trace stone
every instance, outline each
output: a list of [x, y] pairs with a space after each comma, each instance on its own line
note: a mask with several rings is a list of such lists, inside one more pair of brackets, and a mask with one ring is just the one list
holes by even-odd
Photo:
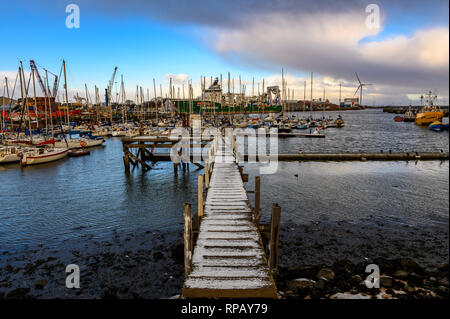
[[334, 271], [328, 268], [323, 268], [317, 273], [316, 277], [319, 279], [323, 278], [329, 281], [333, 281], [335, 279], [335, 275]]
[[443, 278], [439, 280], [439, 284], [442, 286], [448, 287], [449, 285], [448, 279], [444, 278]]
[[28, 293], [30, 290], [30, 288], [16, 288], [8, 293], [6, 296], [6, 298], [11, 299], [21, 299], [26, 298]]
[[157, 261], [163, 258], [164, 257], [162, 253], [163, 252], [158, 252], [160, 251], [156, 252], [153, 254], [153, 257], [156, 262]]
[[355, 284], [357, 284], [361, 283], [363, 279], [362, 278], [360, 275], [355, 275], [351, 277], [351, 282]]
[[313, 280], [303, 278], [299, 278], [291, 281], [289, 281], [287, 285], [289, 290], [294, 290], [294, 292], [297, 288], [300, 289], [309, 289], [313, 287], [316, 282]]
[[406, 279], [409, 275], [409, 273], [403, 270], [398, 270], [392, 275], [396, 278], [402, 279]]
[[43, 279], [40, 280], [35, 283], [35, 288], [38, 289], [44, 289], [48, 282], [47, 280]]
[[380, 285], [384, 287], [389, 288], [393, 286], [393, 278], [389, 276], [383, 275], [384, 276], [380, 276]]
[[446, 297], [448, 298], [449, 296], [449, 290], [448, 288], [443, 286], [440, 286], [436, 288], [435, 291], [439, 296]]
[[409, 293], [414, 293], [416, 290], [414, 287], [407, 285], [404, 287], [405, 291], [407, 291]]

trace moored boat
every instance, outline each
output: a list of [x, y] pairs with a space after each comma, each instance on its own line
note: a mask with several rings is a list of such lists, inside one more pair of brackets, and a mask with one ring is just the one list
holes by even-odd
[[443, 130], [443, 126], [442, 122], [438, 121], [436, 121], [432, 123], [428, 126], [429, 129], [433, 131], [437, 131], [438, 132]]
[[63, 158], [67, 156], [69, 148], [37, 148], [35, 149], [24, 152], [22, 157], [21, 164], [24, 165], [32, 165], [46, 163], [58, 160]]

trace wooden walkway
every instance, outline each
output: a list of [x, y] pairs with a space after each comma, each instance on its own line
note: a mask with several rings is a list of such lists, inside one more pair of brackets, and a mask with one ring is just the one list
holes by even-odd
[[267, 262], [259, 231], [252, 219], [252, 212], [247, 193], [232, 150], [226, 150], [222, 138], [219, 148], [214, 157], [214, 165], [205, 204], [204, 215], [200, 222], [199, 235], [192, 256], [192, 267], [183, 287], [183, 296], [187, 298], [275, 298], [277, 290]]

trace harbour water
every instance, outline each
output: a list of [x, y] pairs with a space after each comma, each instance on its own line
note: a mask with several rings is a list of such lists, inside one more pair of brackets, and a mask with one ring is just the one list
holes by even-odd
[[[99, 240], [109, 237], [112, 230], [127, 233], [146, 231], [165, 231], [173, 229], [182, 230], [182, 208], [184, 202], [191, 202], [195, 211], [197, 191], [197, 174], [204, 173], [194, 166], [175, 175], [171, 163], [159, 163], [153, 170], [143, 173], [139, 168], [128, 174], [123, 169], [121, 142], [119, 138], [109, 138], [104, 146], [94, 149], [88, 157], [68, 158], [52, 163], [22, 168], [18, 164], [0, 166], [0, 250], [15, 249], [44, 243], [57, 246], [62, 240], [75, 239], [87, 234]], [[448, 195], [449, 189], [449, 161], [420, 162], [280, 162], [278, 172], [274, 175], [262, 175], [262, 198], [263, 220], [268, 218], [271, 205], [275, 202], [279, 203], [283, 211], [282, 222], [287, 225], [300, 224], [323, 219], [357, 222], [372, 216], [385, 219], [394, 224], [428, 225], [435, 223], [448, 225], [449, 209]], [[378, 110], [342, 112], [347, 124], [344, 129], [329, 129], [325, 139], [288, 138], [279, 140], [279, 153], [295, 153], [298, 149], [315, 152], [400, 151], [449, 151], [449, 136], [447, 132], [436, 133], [409, 123], [394, 123], [391, 115]], [[245, 170], [250, 176], [248, 187], [252, 189], [253, 177], [259, 173], [254, 164], [247, 164]], [[337, 113], [327, 112], [323, 115], [336, 117]]]

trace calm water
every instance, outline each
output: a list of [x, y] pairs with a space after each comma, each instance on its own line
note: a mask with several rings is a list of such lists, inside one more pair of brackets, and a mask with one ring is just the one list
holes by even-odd
[[[186, 172], [180, 171], [175, 176], [171, 163], [160, 163], [152, 170], [144, 174], [138, 169], [128, 175], [123, 168], [121, 140], [111, 137], [103, 146], [92, 151], [90, 156], [78, 158], [67, 158], [58, 162], [31, 167], [22, 168], [18, 165], [0, 166], [0, 249], [17, 248], [40, 243], [57, 244], [60, 240], [77, 238], [82, 234], [90, 234], [98, 239], [108, 237], [113, 230], [129, 233], [145, 230], [172, 229], [181, 230], [183, 202], [191, 202], [196, 210], [197, 174], [204, 172], [193, 166]], [[304, 223], [321, 218], [336, 220], [358, 221], [372, 215], [397, 223], [421, 224], [438, 223], [448, 224], [449, 210], [449, 162], [428, 162], [307, 162], [303, 163], [291, 162], [280, 163], [277, 175], [262, 176], [262, 195], [263, 219], [267, 216], [272, 203], [278, 202], [283, 208], [283, 223]], [[381, 149], [397, 151], [424, 151], [449, 150], [449, 132], [437, 133], [418, 127], [412, 123], [394, 123], [393, 115], [376, 111], [342, 112], [347, 127], [340, 129], [329, 129], [325, 139], [292, 138], [279, 140], [280, 153], [295, 152], [300, 148], [306, 151], [377, 151]], [[245, 169], [250, 175], [249, 188], [258, 171], [254, 164], [248, 164]]]

